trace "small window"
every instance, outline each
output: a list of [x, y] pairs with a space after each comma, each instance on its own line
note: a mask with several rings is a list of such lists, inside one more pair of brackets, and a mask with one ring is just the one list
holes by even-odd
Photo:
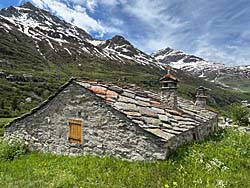
[[69, 142], [78, 144], [82, 144], [82, 120], [70, 119], [69, 124]]

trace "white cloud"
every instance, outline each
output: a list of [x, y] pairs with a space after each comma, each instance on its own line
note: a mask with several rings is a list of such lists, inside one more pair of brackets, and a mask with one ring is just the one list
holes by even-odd
[[88, 9], [92, 12], [94, 12], [97, 5], [97, 4], [96, 0], [86, 0], [86, 5], [87, 9]]
[[94, 0], [87, 0], [83, 1], [77, 0], [71, 0], [66, 2], [74, 4], [71, 7], [65, 3], [60, 1], [61, 0], [31, 0], [33, 4], [39, 7], [39, 8], [48, 9], [52, 10], [55, 15], [60, 17], [66, 21], [71, 23], [77, 26], [82, 28], [88, 32], [93, 32], [97, 33], [97, 36], [100, 37], [107, 33], [117, 33], [117, 32], [121, 33], [121, 31], [111, 26], [107, 26], [100, 21], [93, 18], [87, 13], [86, 9], [93, 12], [96, 5], [96, 1]]
[[188, 22], [182, 20], [176, 16], [173, 16], [168, 12], [169, 6], [168, 2], [163, 0], [154, 1], [148, 0], [137, 0], [124, 5], [124, 10], [130, 15], [136, 17], [139, 21], [143, 23], [144, 27], [142, 30], [145, 29], [146, 33], [145, 34], [134, 39], [136, 44], [147, 52], [150, 53], [158, 49], [169, 47], [177, 47], [180, 37], [177, 41], [176, 38], [177, 32], [182, 30]]
[[119, 0], [101, 0], [97, 2], [100, 4], [104, 4], [102, 5], [110, 6], [114, 7], [118, 5], [120, 2]]
[[186, 24], [176, 17], [173, 17], [169, 15], [167, 11], [168, 7], [168, 5], [166, 1], [162, 0], [157, 1], [147, 0], [138, 0], [131, 3], [125, 5], [125, 10], [129, 13], [135, 16], [143, 21], [151, 27], [155, 27], [155, 28], [159, 29], [159, 26], [168, 27], [170, 28], [168, 29], [174, 28], [176, 29], [183, 26], [184, 24]]
[[194, 53], [199, 56], [203, 58], [214, 62], [226, 64], [226, 65], [231, 66], [238, 64], [246, 65], [249, 64], [250, 60], [250, 54], [249, 56], [250, 47], [244, 48], [241, 47], [243, 46], [239, 46], [233, 45], [235, 46], [230, 45], [219, 47], [221, 46], [216, 46], [211, 42], [214, 36], [213, 36], [209, 33], [207, 33], [203, 35], [195, 42], [196, 44], [194, 45], [196, 45]]

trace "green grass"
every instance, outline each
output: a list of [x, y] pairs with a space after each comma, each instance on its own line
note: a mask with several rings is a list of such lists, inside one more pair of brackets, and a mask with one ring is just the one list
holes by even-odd
[[245, 92], [250, 92], [250, 86], [249, 79], [239, 79], [238, 77], [238, 79], [234, 77], [226, 77], [220, 80], [220, 81], [231, 87], [236, 88]]
[[0, 118], [0, 124], [5, 125], [12, 121], [13, 121], [14, 118]]
[[107, 157], [102, 158], [90, 156], [80, 156], [76, 157], [62, 156], [57, 156], [49, 154], [30, 153], [18, 159], [11, 161], [5, 161], [0, 159], [0, 187], [8, 188], [23, 187], [21, 188], [32, 187], [46, 187], [50, 188], [55, 187], [63, 187], [110, 188], [160, 188], [169, 187], [192, 188], [212, 188], [219, 187], [236, 188], [234, 187], [246, 188], [250, 187], [250, 175], [249, 171], [250, 167], [250, 138], [248, 134], [227, 130], [202, 143], [197, 143], [178, 149], [176, 153], [170, 156], [169, 160], [151, 163], [139, 162], [129, 162]]
[[14, 119], [15, 118], [0, 118], [0, 137], [3, 136], [4, 132], [3, 127]]

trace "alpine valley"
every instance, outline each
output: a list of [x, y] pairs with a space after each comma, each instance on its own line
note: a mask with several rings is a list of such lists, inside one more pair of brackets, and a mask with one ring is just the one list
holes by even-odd
[[16, 116], [26, 112], [45, 99], [67, 80], [71, 77], [85, 77], [91, 79], [101, 79], [107, 81], [116, 82], [120, 84], [135, 84], [158, 92], [160, 88], [158, 81], [169, 69], [180, 80], [179, 95], [194, 100], [195, 88], [201, 85], [211, 89], [210, 91], [209, 104], [211, 108], [215, 108], [222, 111], [231, 103], [249, 99], [250, 83], [250, 66], [228, 67], [222, 64], [217, 64], [192, 55], [188, 55], [183, 52], [168, 48], [159, 51], [149, 55], [136, 48], [122, 36], [115, 36], [108, 40], [98, 40], [94, 38], [82, 29], [64, 21], [44, 10], [38, 8], [29, 3], [16, 7], [11, 7], [0, 10], [0, 117], [5, 117]]

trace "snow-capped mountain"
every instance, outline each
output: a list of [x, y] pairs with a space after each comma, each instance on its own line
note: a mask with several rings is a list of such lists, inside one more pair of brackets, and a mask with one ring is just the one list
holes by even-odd
[[18, 7], [11, 7], [0, 10], [0, 33], [4, 38], [12, 36], [12, 40], [19, 40], [21, 39], [27, 41], [31, 48], [35, 49], [37, 54], [46, 60], [53, 61], [63, 59], [69, 57], [67, 62], [75, 61], [81, 65], [81, 59], [87, 56], [93, 57], [97, 57], [125, 64], [133, 62], [143, 65], [148, 65], [163, 70], [170, 65], [171, 67], [185, 71], [199, 77], [209, 78], [211, 81], [221, 75], [237, 75], [245, 78], [249, 78], [250, 72], [250, 68], [241, 66], [239, 67], [226, 67], [226, 65], [210, 62], [196, 56], [186, 54], [183, 52], [169, 48], [164, 49], [149, 55], [136, 48], [122, 36], [115, 36], [108, 40], [98, 40], [94, 38], [82, 29], [75, 26], [62, 20], [57, 17], [52, 15], [48, 12], [33, 6], [30, 2]]
[[184, 52], [176, 50], [169, 48], [165, 48], [167, 49], [160, 50], [150, 55], [153, 57], [158, 61], [163, 64], [167, 64], [177, 69], [181, 69], [182, 70], [187, 71], [195, 75], [195, 76], [204, 77], [213, 72], [222, 69], [226, 69], [225, 65], [208, 61], [205, 60], [199, 57], [192, 55], [185, 54]]
[[185, 53], [180, 51], [169, 48], [165, 48], [167, 49], [160, 50], [150, 55], [153, 57], [161, 64], [169, 65], [174, 68], [182, 70], [188, 72], [197, 77], [203, 78], [209, 81], [214, 83], [218, 86], [224, 88], [237, 90], [242, 91], [248, 91], [250, 75], [250, 66], [242, 66], [228, 67], [222, 64], [207, 61], [199, 57], [192, 55], [185, 54]]
[[167, 49], [160, 50], [150, 55], [153, 57], [159, 62], [166, 65], [169, 65], [174, 68], [183, 70], [189, 72], [194, 75], [200, 77], [204, 77], [204, 78], [208, 77], [213, 78], [224, 75], [235, 75], [240, 76], [244, 78], [250, 78], [250, 66], [242, 66], [228, 67], [223, 64], [211, 62], [212, 61], [207, 61], [199, 57], [193, 55], [189, 55], [181, 51], [176, 50], [169, 48], [165, 48]]
[[140, 64], [161, 67], [153, 58], [136, 48], [121, 36], [116, 36], [109, 40], [105, 41], [96, 40], [82, 29], [75, 26], [62, 20], [57, 17], [52, 15], [48, 12], [33, 6], [30, 2], [18, 7], [12, 7], [0, 10], [0, 31], [11, 33], [21, 33], [29, 37], [35, 42], [35, 46], [40, 55], [46, 59], [49, 53], [65, 53], [71, 56], [75, 56], [83, 54], [109, 59], [126, 63], [128, 61], [133, 61]]
[[106, 52], [115, 56], [122, 57], [126, 59], [134, 60], [135, 61], [142, 64], [149, 63], [154, 63], [155, 61], [155, 59], [136, 48], [128, 41], [123, 37], [121, 36], [116, 36], [111, 39], [99, 44], [98, 46]]

